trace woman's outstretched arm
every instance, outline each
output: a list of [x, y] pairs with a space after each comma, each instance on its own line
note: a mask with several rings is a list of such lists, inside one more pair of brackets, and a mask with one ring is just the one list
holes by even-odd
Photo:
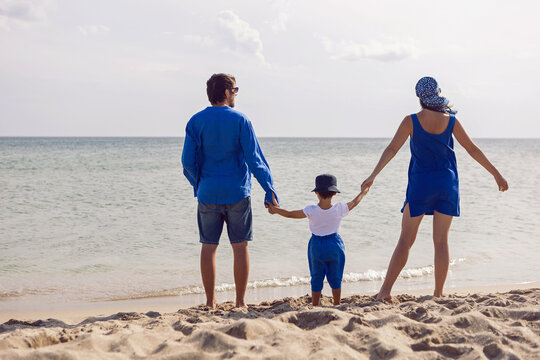
[[387, 164], [397, 153], [403, 145], [407, 138], [411, 135], [412, 131], [412, 121], [410, 116], [406, 116], [403, 120], [397, 130], [393, 138], [382, 154], [378, 162], [370, 176], [362, 183], [362, 191], [366, 188], [371, 187], [373, 183], [375, 178], [383, 169]]
[[472, 140], [467, 133], [459, 121], [456, 118], [456, 123], [454, 126], [454, 135], [459, 142], [467, 151], [471, 157], [475, 160], [487, 170], [494, 177], [496, 181], [500, 191], [504, 191], [508, 190], [508, 184], [505, 179], [497, 169], [488, 159], [476, 144]]
[[460, 144], [463, 146], [470, 156], [486, 169], [490, 174], [492, 174], [496, 181], [500, 191], [504, 191], [508, 190], [508, 183], [495, 167], [488, 159], [476, 144], [472, 140], [466, 132], [459, 121], [456, 118], [453, 134]]

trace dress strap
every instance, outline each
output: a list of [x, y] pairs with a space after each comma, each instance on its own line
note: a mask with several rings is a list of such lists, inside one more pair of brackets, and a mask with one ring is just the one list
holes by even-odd
[[449, 123], [448, 123], [446, 131], [450, 133], [451, 135], [453, 132], [453, 131], [455, 123], [455, 115], [451, 114], [450, 116]]
[[413, 126], [413, 133], [417, 127], [418, 129], [419, 124], [419, 120], [416, 114], [414, 113], [410, 115], [412, 120]]

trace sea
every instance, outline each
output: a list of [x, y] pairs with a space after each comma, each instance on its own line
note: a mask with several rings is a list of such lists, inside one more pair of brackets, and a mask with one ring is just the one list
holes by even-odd
[[[182, 174], [181, 159], [183, 138], [103, 138], [99, 137], [29, 138], [3, 137], [0, 141], [0, 312], [79, 308], [125, 301], [143, 300], [149, 303], [195, 304], [204, 302], [199, 261], [200, 247], [196, 216], [197, 200], [189, 183]], [[477, 163], [456, 142], [461, 202], [461, 216], [454, 218], [449, 237], [451, 264], [445, 288], [526, 283], [540, 280], [540, 139], [474, 139], [477, 144], [508, 181], [509, 191], [501, 193], [491, 175]], [[335, 174], [340, 192], [334, 201], [350, 201], [359, 193], [361, 183], [371, 172], [390, 139], [374, 138], [260, 138], [260, 143], [271, 169], [282, 208], [296, 210], [317, 202], [313, 190], [315, 177], [322, 173]], [[366, 197], [343, 221], [340, 232], [347, 247], [343, 294], [375, 294], [384, 279], [387, 266], [399, 236], [410, 152], [408, 142], [380, 174]], [[246, 300], [253, 302], [288, 296], [300, 296], [310, 292], [307, 247], [310, 233], [307, 219], [289, 219], [269, 214], [263, 205], [264, 192], [253, 177], [252, 196], [254, 239], [249, 244], [251, 266]], [[432, 216], [425, 216], [406, 265], [393, 291], [434, 288]], [[217, 302], [234, 300], [232, 249], [224, 230], [217, 253]], [[331, 293], [326, 283], [323, 294]]]

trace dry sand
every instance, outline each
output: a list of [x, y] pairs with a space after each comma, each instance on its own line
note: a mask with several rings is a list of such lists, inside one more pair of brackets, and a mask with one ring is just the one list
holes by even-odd
[[148, 312], [117, 313], [109, 316], [90, 317], [74, 325], [53, 319], [28, 321], [10, 320], [0, 326], [0, 359], [225, 359], [350, 359], [444, 359], [449, 358], [472, 359], [540, 359], [540, 288], [533, 288], [496, 293], [455, 294], [439, 299], [428, 296], [398, 295], [389, 303], [374, 302], [371, 297], [355, 295], [344, 298], [341, 306], [332, 307], [329, 297], [323, 297], [323, 307], [310, 306], [310, 297], [288, 298], [252, 305], [245, 309], [234, 309], [232, 303], [220, 304], [217, 310], [208, 310], [201, 305], [168, 313]]

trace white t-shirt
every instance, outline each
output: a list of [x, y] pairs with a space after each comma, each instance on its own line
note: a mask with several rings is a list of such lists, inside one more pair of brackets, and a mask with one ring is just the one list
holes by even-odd
[[344, 203], [336, 203], [330, 208], [326, 210], [321, 209], [318, 205], [310, 205], [304, 208], [303, 211], [308, 218], [311, 232], [315, 235], [322, 236], [333, 234], [338, 232], [342, 218], [349, 214], [348, 204]]

